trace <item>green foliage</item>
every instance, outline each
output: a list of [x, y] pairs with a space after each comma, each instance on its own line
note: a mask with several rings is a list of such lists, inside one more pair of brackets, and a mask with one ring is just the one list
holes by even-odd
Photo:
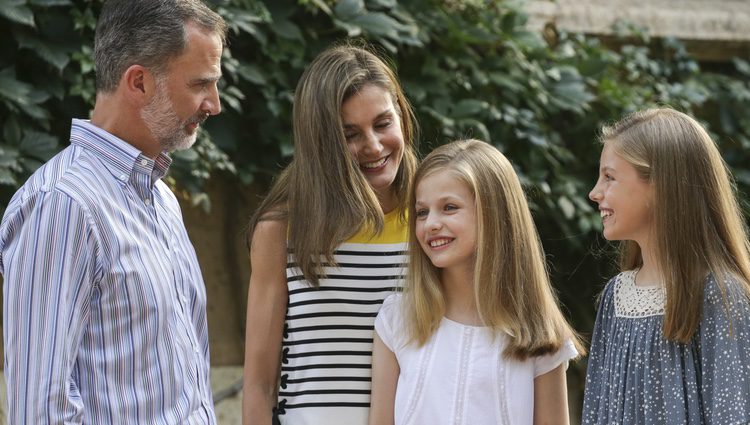
[[[88, 117], [95, 99], [93, 42], [96, 19], [103, 0], [84, 1], [52, 0], [0, 0], [0, 35], [5, 41], [0, 47], [0, 167], [0, 205], [6, 205], [12, 192], [37, 168], [67, 143], [71, 118]], [[187, 197], [208, 210], [210, 201], [203, 191], [203, 185], [212, 172], [235, 173], [235, 166], [228, 157], [205, 133], [201, 133], [195, 149], [176, 155], [170, 181]], [[228, 83], [223, 88], [224, 102], [239, 114], [242, 110], [243, 93]], [[251, 29], [248, 25], [261, 20], [249, 18], [244, 27]]]

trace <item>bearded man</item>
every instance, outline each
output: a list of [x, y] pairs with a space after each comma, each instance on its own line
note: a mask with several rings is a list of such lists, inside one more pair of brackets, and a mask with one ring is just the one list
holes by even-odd
[[104, 5], [96, 27], [95, 52], [97, 97], [91, 120], [72, 120], [70, 145], [35, 172], [13, 197], [0, 224], [0, 271], [3, 275], [3, 327], [8, 404], [7, 419], [9, 424], [216, 424], [210, 385], [205, 287], [194, 250], [187, 236], [177, 199], [162, 181], [171, 162], [167, 152], [191, 147], [201, 122], [221, 111], [217, 87], [226, 32], [224, 20], [199, 0], [108, 0]]

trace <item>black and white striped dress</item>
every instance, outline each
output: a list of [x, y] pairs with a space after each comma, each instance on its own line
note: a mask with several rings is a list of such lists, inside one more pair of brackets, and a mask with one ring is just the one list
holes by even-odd
[[406, 271], [407, 253], [407, 226], [399, 220], [397, 212], [386, 214], [385, 231], [373, 238], [364, 231], [339, 246], [334, 255], [339, 267], [324, 267], [327, 277], [320, 279], [320, 288], [314, 288], [306, 281], [290, 255], [287, 267], [287, 279], [289, 295], [282, 348], [281, 376], [277, 409], [281, 424], [304, 425], [361, 425], [367, 424], [370, 401], [372, 348], [374, 319], [384, 299], [402, 286]]

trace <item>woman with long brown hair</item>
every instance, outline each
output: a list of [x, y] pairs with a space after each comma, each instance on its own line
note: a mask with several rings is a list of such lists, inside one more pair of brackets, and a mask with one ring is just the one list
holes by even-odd
[[295, 150], [293, 162], [283, 171], [249, 223], [251, 273], [248, 298], [243, 407], [244, 424], [271, 425], [273, 411], [281, 424], [366, 425], [370, 401], [371, 357], [374, 319], [384, 298], [402, 285], [406, 256], [406, 198], [416, 165], [413, 113], [392, 70], [376, 54], [358, 47], [340, 46], [325, 50], [309, 65], [298, 83], [294, 100], [293, 125]]

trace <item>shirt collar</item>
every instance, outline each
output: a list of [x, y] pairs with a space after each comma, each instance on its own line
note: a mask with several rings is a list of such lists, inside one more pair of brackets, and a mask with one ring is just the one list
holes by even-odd
[[129, 180], [133, 172], [145, 173], [150, 175], [153, 182], [164, 177], [167, 173], [172, 160], [165, 152], [160, 153], [156, 160], [150, 158], [142, 154], [142, 152], [130, 144], [114, 135], [92, 124], [88, 120], [72, 119], [70, 143], [76, 145], [93, 152], [112, 175], [119, 180]]

